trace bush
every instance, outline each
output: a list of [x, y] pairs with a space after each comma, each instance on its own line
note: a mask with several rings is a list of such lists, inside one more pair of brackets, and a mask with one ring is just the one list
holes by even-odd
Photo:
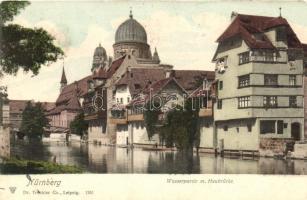
[[22, 160], [21, 160], [13, 158], [14, 159], [10, 159], [4, 160], [4, 162], [0, 164], [0, 169], [2, 174], [42, 174], [51, 173], [55, 174], [64, 173], [82, 173], [83, 171], [82, 169], [76, 166], [73, 166], [63, 165], [55, 163], [43, 161]]

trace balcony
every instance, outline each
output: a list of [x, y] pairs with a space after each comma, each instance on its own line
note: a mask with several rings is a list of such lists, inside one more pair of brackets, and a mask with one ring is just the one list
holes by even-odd
[[128, 121], [143, 121], [144, 119], [144, 118], [143, 114], [130, 114], [132, 115], [128, 115]]
[[85, 113], [85, 115], [84, 120], [89, 121], [91, 120], [102, 119], [106, 118], [106, 111], [95, 111], [97, 112], [93, 111], [95, 112]]
[[201, 108], [199, 112], [199, 117], [212, 117], [213, 115], [212, 108]]

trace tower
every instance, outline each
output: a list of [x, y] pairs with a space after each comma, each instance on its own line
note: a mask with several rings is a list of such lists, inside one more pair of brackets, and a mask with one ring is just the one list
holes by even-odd
[[128, 19], [121, 24], [118, 28], [115, 35], [115, 44], [113, 45], [114, 51], [114, 58], [116, 59], [128, 53], [134, 55], [136, 58], [141, 59], [147, 59], [151, 60], [152, 58], [150, 47], [147, 43], [147, 36], [146, 32], [144, 28], [139, 22], [134, 19], [131, 10], [130, 12], [129, 19]]
[[93, 72], [97, 70], [98, 68], [102, 68], [108, 66], [109, 62], [109, 60], [112, 58], [108, 58], [106, 51], [101, 45], [100, 43], [99, 46], [95, 49], [93, 57], [93, 62], [91, 71]]
[[61, 79], [60, 83], [61, 85], [60, 90], [61, 92], [66, 85], [67, 85], [67, 81], [64, 68], [64, 64], [63, 66], [62, 76]]

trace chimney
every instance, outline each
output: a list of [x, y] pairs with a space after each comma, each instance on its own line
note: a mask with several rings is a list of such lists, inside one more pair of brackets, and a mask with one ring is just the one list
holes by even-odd
[[233, 21], [238, 15], [238, 13], [233, 11], [231, 14], [231, 21]]
[[175, 70], [169, 70], [167, 71], [166, 72], [166, 78], [175, 77]]

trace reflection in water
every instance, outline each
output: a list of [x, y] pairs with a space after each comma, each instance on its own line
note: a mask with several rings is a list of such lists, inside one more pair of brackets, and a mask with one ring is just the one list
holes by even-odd
[[300, 160], [279, 160], [271, 158], [258, 158], [258, 160], [237, 158], [226, 158], [216, 157], [210, 154], [198, 154], [183, 152], [145, 151], [138, 148], [132, 149], [120, 148], [74, 143], [69, 144], [52, 142], [46, 143], [30, 143], [18, 141], [12, 145], [12, 156], [17, 155], [23, 158], [28, 159], [51, 161], [56, 155], [56, 161], [63, 164], [76, 165], [84, 168], [88, 173], [156, 173], [179, 174], [267, 174], [307, 174], [307, 162]]

